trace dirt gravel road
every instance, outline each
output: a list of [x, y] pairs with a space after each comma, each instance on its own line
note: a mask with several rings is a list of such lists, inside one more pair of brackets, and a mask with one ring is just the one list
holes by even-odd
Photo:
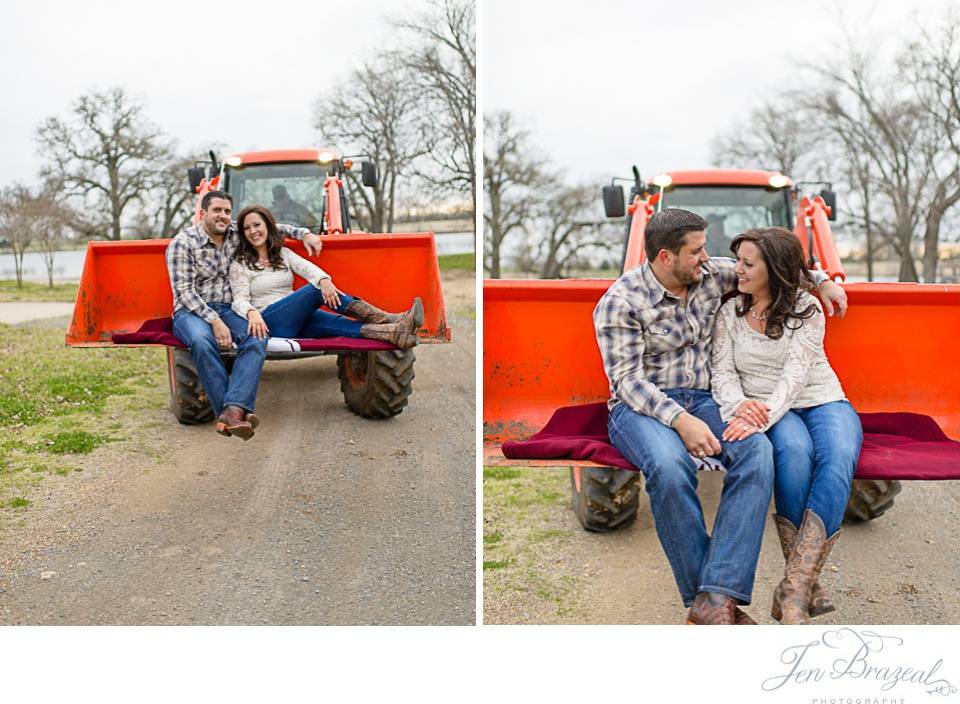
[[0, 542], [0, 624], [474, 624], [474, 533], [474, 388], [475, 338], [472, 316], [463, 310], [473, 302], [472, 275], [444, 282], [454, 335], [453, 344], [418, 346], [414, 390], [409, 407], [392, 420], [372, 421], [353, 416], [341, 399], [334, 356], [265, 364], [258, 401], [263, 424], [250, 442], [216, 436], [211, 425], [182, 427], [164, 410], [156, 409], [130, 421], [142, 425], [142, 444], [102, 448], [84, 460], [84, 473], [44, 483], [39, 498], [18, 522], [5, 522]]
[[[583, 532], [569, 507], [568, 473], [555, 470], [519, 469], [508, 472], [490, 469], [484, 483], [484, 623], [680, 624], [686, 615], [654, 529], [647, 496], [643, 491], [638, 520], [632, 527], [608, 535]], [[815, 620], [815, 624], [960, 624], [960, 561], [956, 558], [960, 537], [960, 482], [906, 482], [894, 505], [885, 515], [867, 523], [847, 524], [827, 563], [821, 583], [831, 592], [839, 609]], [[760, 623], [772, 624], [769, 599], [784, 567], [772, 521], [768, 519], [757, 573], [753, 604], [745, 609]], [[701, 473], [699, 494], [710, 526], [715, 515], [723, 480], [723, 473]]]

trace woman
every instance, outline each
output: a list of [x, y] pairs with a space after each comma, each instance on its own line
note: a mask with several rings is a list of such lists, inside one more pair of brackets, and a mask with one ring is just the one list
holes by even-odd
[[774, 446], [776, 524], [787, 568], [773, 596], [772, 618], [787, 624], [810, 623], [810, 618], [835, 609], [816, 583], [829, 553], [837, 539], [862, 441], [862, 426], [827, 359], [823, 347], [825, 320], [820, 303], [806, 291], [814, 285], [805, 267], [801, 245], [793, 233], [780, 227], [748, 231], [736, 237], [730, 246], [736, 257], [739, 295], [724, 303], [715, 321], [712, 360], [712, 391], [728, 424], [722, 436], [726, 440], [739, 440], [764, 430]]
[[[415, 346], [418, 342], [416, 334], [423, 322], [423, 309], [421, 299], [415, 297], [413, 307], [401, 314], [387, 313], [358, 298], [346, 294], [335, 287], [330, 276], [321, 269], [284, 246], [272, 213], [264, 206], [254, 205], [243, 209], [238, 217], [237, 226], [242, 238], [236, 261], [231, 264], [229, 277], [233, 296], [232, 309], [248, 320], [248, 332], [261, 340], [269, 335], [276, 337], [318, 338], [336, 336], [374, 339], [389, 342], [403, 349]], [[312, 284], [291, 292], [294, 272]], [[334, 313], [318, 308], [326, 304]]]

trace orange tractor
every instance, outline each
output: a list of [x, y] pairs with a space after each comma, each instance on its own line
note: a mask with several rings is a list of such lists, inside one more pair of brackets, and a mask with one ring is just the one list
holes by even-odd
[[[321, 235], [323, 249], [318, 257], [308, 257], [301, 242], [289, 239], [285, 244], [331, 273], [338, 285], [387, 310], [404, 310], [416, 295], [422, 299], [425, 311], [424, 324], [418, 334], [422, 343], [448, 343], [452, 332], [447, 325], [433, 233], [389, 234], [359, 233], [351, 230], [345, 174], [354, 164], [331, 150], [305, 149], [234, 154], [220, 163], [211, 151], [211, 160], [188, 170], [189, 190], [198, 194], [195, 222], [200, 218], [200, 199], [210, 190], [221, 189], [233, 195], [235, 211], [255, 203], [271, 208], [280, 222], [307, 227]], [[169, 332], [168, 320], [172, 315], [172, 294], [164, 256], [169, 239], [89, 243], [71, 324], [66, 335], [66, 345], [80, 347], [110, 347], [135, 339], [141, 344], [166, 346], [172, 412], [181, 423], [192, 424], [212, 420], [213, 412], [188, 351], [163, 331]], [[287, 359], [337, 353], [340, 385], [346, 403], [352, 411], [367, 418], [386, 418], [402, 412], [412, 391], [414, 352], [376, 341], [364, 341], [360, 346], [337, 346], [336, 337], [331, 344], [302, 345], [300, 351], [267, 352], [267, 359]], [[366, 161], [361, 164], [363, 185], [376, 186], [377, 175], [374, 163]], [[224, 360], [229, 370], [233, 355], [224, 352]], [[295, 289], [307, 283], [295, 276]]]
[[[507, 440], [524, 440], [543, 426], [558, 408], [607, 400], [609, 389], [595, 336], [591, 311], [613, 281], [609, 279], [567, 280], [484, 280], [483, 415], [486, 465], [522, 465], [569, 468], [574, 509], [583, 528], [604, 532], [631, 524], [639, 505], [640, 474], [583, 460], [559, 459], [518, 460], [504, 458], [500, 446]], [[932, 417], [951, 439], [960, 439], [960, 365], [949, 337], [960, 329], [960, 286], [905, 283], [843, 283], [850, 305], [845, 319], [828, 318], [826, 352], [855, 408], [864, 413], [911, 412]], [[837, 282], [846, 279], [829, 226], [836, 198], [828, 188], [815, 195], [803, 195], [789, 178], [774, 172], [729, 170], [674, 172], [661, 174], [645, 184], [634, 169], [632, 200], [627, 206], [620, 185], [604, 187], [604, 205], [608, 217], [626, 217], [626, 238], [622, 267], [625, 272], [644, 261], [643, 236], [648, 217], [659, 207], [677, 207], [696, 212], [708, 220], [707, 241], [711, 256], [730, 256], [731, 237], [752, 227], [781, 226], [795, 231], [811, 267], [821, 269]], [[846, 514], [849, 521], [871, 520], [888, 510], [902, 485], [894, 479], [855, 480]], [[898, 478], [912, 478], [911, 467], [902, 467]]]

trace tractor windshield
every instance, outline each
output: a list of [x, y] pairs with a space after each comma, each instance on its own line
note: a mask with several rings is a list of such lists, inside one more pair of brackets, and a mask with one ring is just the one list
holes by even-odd
[[695, 212], [709, 221], [707, 232], [707, 251], [712, 256], [731, 257], [730, 244], [735, 236], [749, 229], [774, 226], [793, 228], [789, 216], [789, 193], [787, 189], [774, 190], [760, 187], [742, 186], [675, 186], [664, 191], [663, 207], [674, 207]]
[[326, 169], [318, 163], [300, 163], [296, 164], [258, 164], [247, 166], [241, 169], [227, 168], [225, 188], [234, 197], [234, 212], [238, 213], [245, 206], [257, 204], [269, 208], [274, 215], [277, 222], [316, 229], [321, 220]]

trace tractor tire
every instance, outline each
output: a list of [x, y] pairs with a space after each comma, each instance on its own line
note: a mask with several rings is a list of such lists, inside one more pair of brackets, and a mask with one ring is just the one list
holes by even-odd
[[[570, 480], [572, 499], [572, 507], [581, 525], [585, 530], [593, 532], [612, 532], [632, 525], [636, 519], [639, 506], [640, 473], [614, 468], [590, 467], [570, 467]], [[578, 491], [576, 477], [579, 471], [580, 482]]]
[[203, 387], [191, 356], [188, 350], [168, 347], [167, 352], [170, 389], [170, 409], [181, 424], [199, 424], [211, 421], [214, 417], [213, 409]]
[[854, 480], [844, 517], [849, 522], [854, 523], [865, 522], [876, 518], [884, 514], [893, 505], [895, 496], [900, 493], [902, 486], [900, 481], [878, 480]]
[[352, 412], [365, 418], [382, 419], [397, 415], [407, 406], [412, 390], [415, 356], [411, 349], [385, 351], [344, 353], [338, 355], [338, 373], [345, 402]]

